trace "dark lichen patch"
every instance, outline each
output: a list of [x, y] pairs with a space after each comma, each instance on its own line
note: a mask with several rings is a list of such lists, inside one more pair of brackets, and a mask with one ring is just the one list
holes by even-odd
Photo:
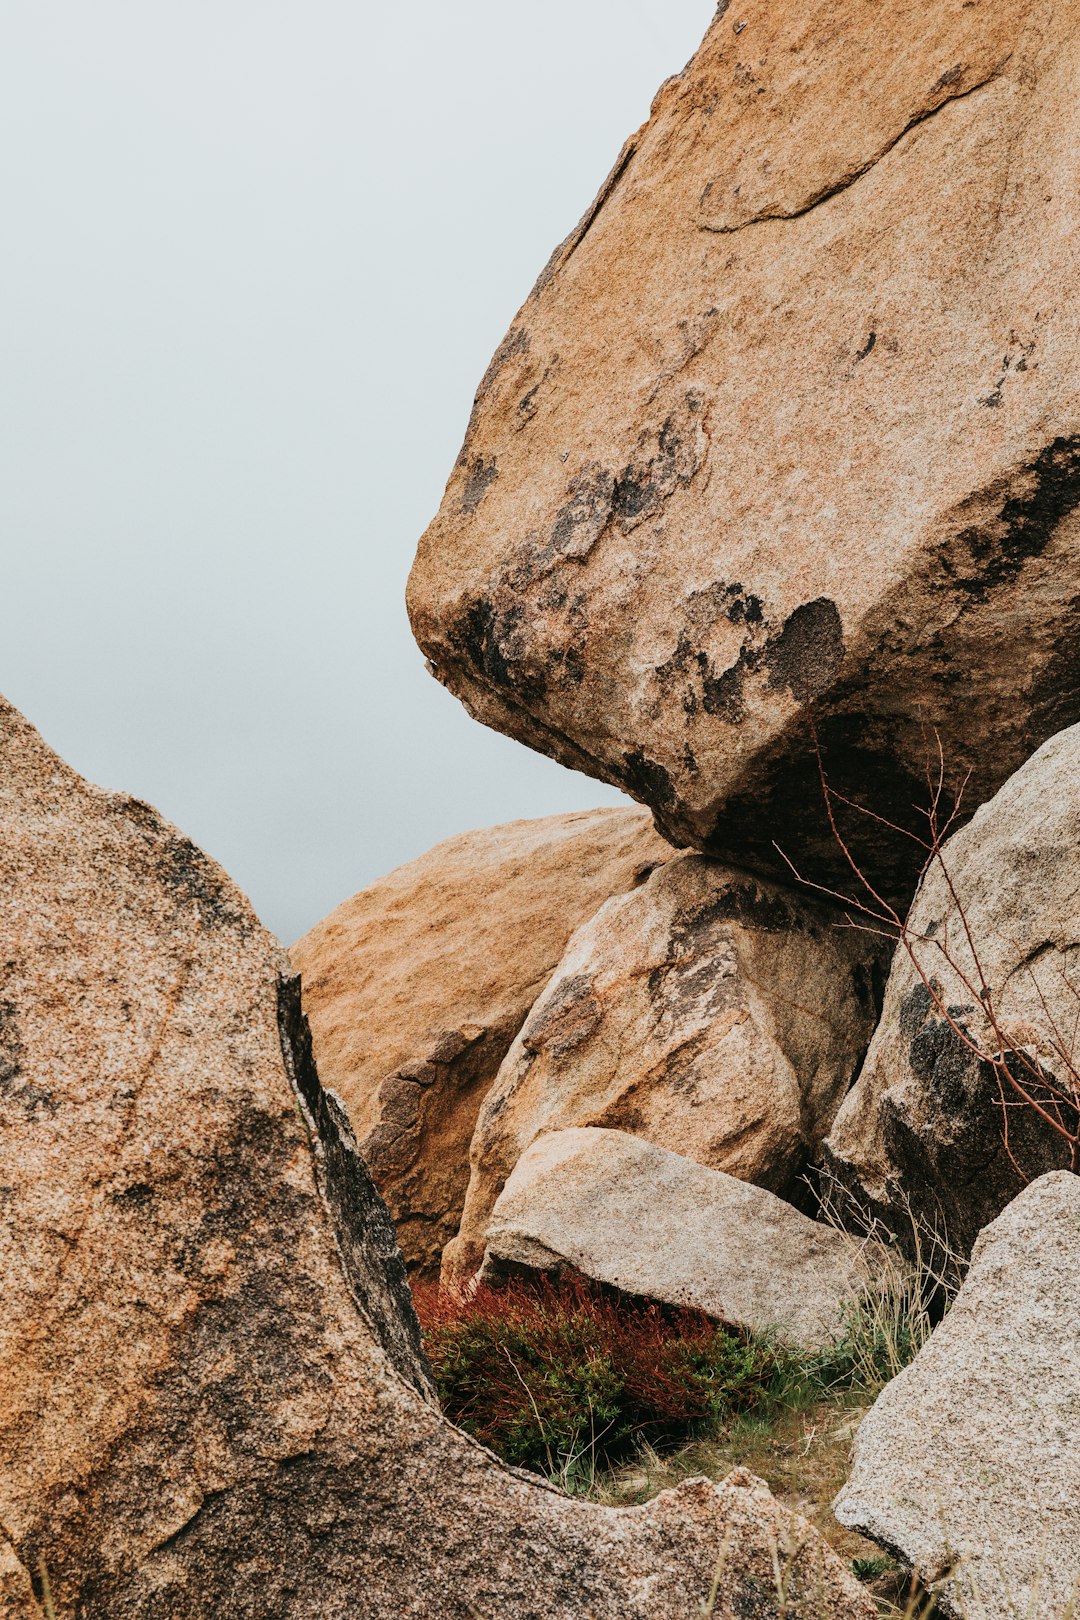
[[449, 634], [452, 643], [477, 675], [485, 679], [488, 684], [512, 693], [525, 702], [538, 702], [544, 694], [544, 682], [526, 668], [521, 632], [526, 622], [525, 604], [506, 588], [499, 594], [507, 599], [505, 606], [500, 606], [492, 599], [482, 598], [466, 601], [460, 618]]
[[720, 621], [746, 627], [751, 637], [764, 621], [762, 598], [745, 591], [741, 583], [714, 582], [708, 587], [690, 592], [685, 605], [685, 620], [674, 653], [654, 670], [655, 677], [663, 686], [682, 681], [681, 705], [686, 714], [695, 715], [699, 709], [738, 725], [745, 716], [744, 689], [746, 677], [760, 662], [761, 650], [751, 639], [743, 646], [735, 663], [717, 674], [702, 644]]
[[745, 686], [749, 675], [760, 666], [762, 651], [749, 645], [741, 649], [736, 663], [716, 676], [708, 672], [707, 664], [702, 676], [702, 706], [706, 713], [724, 720], [731, 725], [740, 725], [745, 718]]
[[170, 835], [156, 860], [156, 874], [162, 883], [184, 903], [198, 905], [201, 922], [204, 926], [218, 928], [239, 928], [245, 935], [250, 931], [251, 919], [236, 903], [231, 886], [217, 867], [192, 841], [180, 835]]
[[946, 1229], [952, 1248], [966, 1257], [983, 1227], [1037, 1175], [1069, 1166], [1069, 1144], [1031, 1108], [1010, 1108], [1006, 1147], [1001, 1086], [993, 1064], [979, 1058], [944, 1018], [931, 1018], [909, 1044], [910, 1072], [919, 1085], [919, 1100], [914, 1110], [902, 1089], [886, 1091], [881, 1107], [883, 1137], [896, 1188], [901, 1190], [891, 1221], [902, 1244], [911, 1213], [925, 1223]]
[[796, 905], [778, 888], [763, 885], [748, 875], [727, 881], [705, 900], [677, 912], [672, 922], [670, 934], [672, 951], [677, 955], [693, 945], [694, 940], [714, 931], [718, 926], [731, 923], [757, 931], [789, 935], [796, 932], [814, 934], [818, 930], [806, 905]]
[[[1033, 1108], [1008, 1106], [1008, 1144], [1005, 1139], [1005, 1102], [1016, 1103], [1009, 1083], [978, 1050], [978, 1027], [970, 1022], [976, 1010], [969, 1002], [949, 1009], [948, 1018], [939, 1013], [940, 983], [914, 983], [901, 1000], [896, 1023], [906, 1048], [906, 1060], [879, 1101], [882, 1137], [890, 1168], [884, 1195], [871, 1197], [861, 1185], [858, 1165], [837, 1158], [826, 1148], [826, 1168], [895, 1233], [902, 1248], [910, 1249], [915, 1220], [945, 1233], [955, 1253], [966, 1257], [981, 1229], [1036, 1175], [1068, 1165], [1069, 1145]], [[1044, 1103], [1050, 1100], [1049, 1088], [1042, 1095], [1039, 1080], [1018, 1059], [1007, 1059], [1016, 1077]]]
[[835, 681], [843, 661], [844, 647], [841, 617], [834, 601], [825, 596], [799, 606], [790, 614], [778, 636], [770, 640], [765, 650], [763, 662], [768, 672], [770, 688], [786, 688], [798, 702], [808, 702], [824, 693]]
[[488, 489], [498, 477], [497, 459], [493, 457], [475, 456], [470, 464], [461, 498], [461, 512], [471, 515], [476, 511]]
[[24, 1051], [16, 1008], [12, 1000], [0, 1000], [0, 1091], [7, 1093], [21, 1074]]
[[959, 588], [972, 603], [985, 603], [994, 591], [1013, 582], [1028, 561], [1043, 554], [1059, 524], [1080, 505], [1080, 437], [1058, 438], [1045, 448], [1033, 464], [1021, 471], [1013, 481], [1016, 492], [1003, 501], [995, 518], [963, 528], [941, 552], [942, 575], [938, 588], [954, 592]]
[[24, 1068], [25, 1052], [17, 1010], [13, 1000], [0, 998], [0, 1102], [9, 1103], [31, 1118], [40, 1111], [45, 1114], [55, 1115], [59, 1109], [54, 1092], [34, 1082]]
[[620, 472], [614, 483], [611, 513], [625, 533], [645, 519], [656, 516], [677, 487], [688, 485], [703, 462], [705, 447], [702, 426], [704, 411], [703, 395], [691, 390], [658, 428], [641, 434], [636, 454]]

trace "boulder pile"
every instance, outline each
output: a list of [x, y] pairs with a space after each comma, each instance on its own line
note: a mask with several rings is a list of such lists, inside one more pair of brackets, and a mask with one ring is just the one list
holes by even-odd
[[843, 1620], [872, 1620], [874, 1609], [822, 1539], [744, 1472], [718, 1486], [699, 1479], [634, 1511], [584, 1505], [500, 1463], [439, 1416], [388, 1214], [357, 1152], [339, 1103], [321, 1088], [295, 986], [282, 953], [221, 870], [145, 804], [88, 787], [11, 708], [0, 702], [0, 1175], [5, 1211], [0, 1300], [0, 1612], [14, 1620], [201, 1620], [255, 1615], [266, 1620], [473, 1620], [687, 1620], [714, 1591], [719, 1614], [749, 1591], [774, 1592], [774, 1556], [782, 1548], [791, 1595], [825, 1602]]
[[482, 1103], [515, 1036], [558, 962], [570, 935], [610, 897], [631, 890], [673, 854], [644, 811], [617, 808], [520, 822], [452, 837], [341, 905], [292, 948], [291, 960], [303, 979], [304, 1005], [316, 1039], [321, 1078], [342, 1098], [373, 1179], [394, 1217], [399, 1242], [411, 1271], [438, 1275], [442, 1250], [458, 1231], [468, 1179], [469, 1146]]
[[[823, 1186], [839, 1185], [853, 1229], [934, 1234], [968, 1279], [924, 1348], [866, 1418], [836, 1514], [905, 1560], [957, 1620], [1063, 1620], [1080, 1591], [1080, 663], [1080, 16], [1076, 0], [783, 0], [737, 13], [722, 0], [698, 54], [657, 96], [583, 221], [554, 254], [482, 378], [463, 449], [409, 579], [410, 620], [434, 672], [481, 721], [626, 791], [645, 806], [523, 822], [455, 837], [343, 904], [285, 955], [217, 866], [146, 804], [91, 788], [0, 700], [0, 1614], [25, 1620], [688, 1620], [692, 1616], [871, 1620], [876, 1609], [815, 1530], [745, 1471], [685, 1484], [637, 1510], [588, 1505], [498, 1461], [441, 1417], [406, 1276], [442, 1277], [466, 1301], [475, 1280], [558, 1270], [819, 1351], [837, 1337], [851, 1304], [900, 1260], [817, 1219]], [[921, 809], [947, 776], [964, 783], [963, 809], [940, 842]]]
[[775, 1191], [790, 1190], [828, 1129], [851, 1083], [874, 1028], [882, 953], [876, 936], [836, 929], [834, 918], [809, 898], [694, 856], [679, 856], [654, 872], [638, 889], [607, 902], [569, 941], [564, 955], [527, 1016], [479, 1110], [471, 1150], [471, 1173], [458, 1236], [445, 1253], [446, 1278], [467, 1278], [483, 1258], [486, 1228], [496, 1199], [522, 1153], [540, 1132], [580, 1125], [625, 1130], [697, 1162]]

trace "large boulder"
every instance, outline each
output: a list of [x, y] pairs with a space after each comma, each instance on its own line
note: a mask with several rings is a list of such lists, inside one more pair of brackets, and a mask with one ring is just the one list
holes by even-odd
[[435, 1410], [391, 1225], [333, 1099], [321, 1091], [286, 958], [221, 871], [146, 805], [87, 787], [8, 706], [0, 704], [0, 1172], [4, 1209], [0, 1268], [0, 1613], [15, 1620], [206, 1620], [346, 1620], [469, 1620], [686, 1620], [719, 1577], [718, 1611], [778, 1616], [770, 1545], [808, 1542], [794, 1560], [794, 1581], [806, 1598], [821, 1585], [837, 1616], [871, 1620], [872, 1610], [830, 1551], [747, 1474], [718, 1487], [699, 1480], [634, 1511], [585, 1506], [506, 1468], [447, 1424]]
[[[805, 715], [811, 707], [834, 780], [888, 818], [924, 801], [924, 724], [938, 724], [949, 759], [972, 772], [971, 802], [986, 798], [1050, 733], [1080, 717], [1080, 687], [1069, 651], [1080, 628], [1080, 228], [1080, 30], [1075, 5], [1036, 1], [782, 0], [738, 11], [722, 3], [693, 62], [663, 87], [586, 216], [554, 255], [488, 368], [440, 511], [421, 542], [408, 593], [413, 628], [437, 675], [482, 720], [651, 804], [670, 838], [761, 869], [779, 869], [773, 840], [817, 874], [848, 873], [825, 818]], [[858, 856], [894, 897], [910, 898], [918, 854], [881, 824], [854, 816], [848, 830]]]
[[837, 919], [800, 894], [687, 854], [655, 871], [641, 887], [609, 902], [577, 932], [510, 1049], [479, 1114], [471, 1151], [472, 1169], [459, 1236], [448, 1247], [443, 1267], [448, 1278], [468, 1276], [482, 1261], [489, 1217], [503, 1185], [529, 1143], [543, 1131], [594, 1125], [631, 1132], [700, 1163], [774, 1190], [787, 1188], [833, 1120], [872, 1035], [878, 1006], [879, 947], [874, 938], [835, 926]]
[[469, 1145], [479, 1108], [517, 1031], [560, 957], [572, 931], [610, 897], [631, 888], [672, 853], [640, 809], [604, 809], [503, 825], [453, 837], [344, 902], [291, 949], [291, 959], [300, 973], [322, 1081], [342, 1097], [369, 1169], [395, 1220], [398, 1239], [411, 1268], [437, 1275], [442, 1249], [458, 1228], [469, 1172]]
[[983, 1615], [1015, 1620], [1064, 1620], [1080, 1597], [1080, 1176], [1056, 1171], [1035, 1181], [981, 1234], [969, 1274], [953, 1306], [913, 1363], [888, 1385], [857, 1431], [852, 1474], [833, 1507], [839, 1520], [901, 1555], [935, 1594], [942, 1613], [959, 1616]]
[[520, 1159], [496, 1203], [487, 1232], [482, 1282], [530, 1272], [554, 1274], [570, 1270], [623, 1293], [696, 1309], [726, 1325], [757, 1334], [769, 1333], [801, 1347], [823, 1348], [839, 1339], [856, 1300], [893, 1261], [877, 1244], [860, 1244], [844, 1232], [810, 1219], [773, 1194], [623, 1132], [593, 1128], [574, 1128], [539, 1136]]
[[[858, 1201], [904, 1236], [915, 1222], [942, 1231], [954, 1249], [967, 1256], [980, 1230], [1002, 1210], [1031, 1177], [1071, 1162], [1070, 1144], [1036, 1109], [1052, 1107], [1066, 1129], [1080, 1129], [1080, 1049], [1075, 1046], [1080, 997], [1075, 971], [1080, 947], [1080, 892], [1076, 853], [1080, 845], [1080, 731], [1080, 725], [1051, 738], [947, 844], [929, 871], [906, 921], [912, 949], [897, 948], [881, 1018], [857, 1083], [841, 1108], [823, 1151], [830, 1170]], [[1008, 1081], [1006, 1066], [1038, 1106], [1025, 1105]]]

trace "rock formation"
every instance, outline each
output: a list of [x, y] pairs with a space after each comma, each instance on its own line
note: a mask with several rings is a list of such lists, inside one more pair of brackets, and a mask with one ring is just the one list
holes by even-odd
[[469, 1172], [469, 1144], [480, 1105], [515, 1034], [561, 955], [571, 932], [611, 896], [631, 888], [672, 853], [643, 811], [611, 809], [518, 822], [453, 837], [337, 907], [291, 950], [291, 959], [302, 975], [305, 1012], [310, 1017], [321, 1079], [342, 1098], [375, 1183], [389, 1205], [406, 1260], [420, 1272], [437, 1273], [442, 1249], [458, 1228]]
[[870, 1620], [874, 1611], [832, 1554], [749, 1475], [691, 1483], [637, 1511], [585, 1506], [501, 1466], [435, 1411], [389, 1221], [333, 1100], [321, 1091], [283, 955], [221, 871], [146, 805], [87, 787], [10, 707], [0, 704], [0, 1177], [5, 1211], [0, 1279], [0, 1593], [4, 1617], [111, 1620], [341, 1620], [363, 1614], [366, 1620], [687, 1620], [720, 1572], [718, 1612], [776, 1615], [770, 1545], [800, 1543], [793, 1580], [804, 1596], [821, 1589], [833, 1615]]
[[488, 1229], [482, 1280], [490, 1281], [527, 1271], [558, 1273], [569, 1269], [627, 1294], [699, 1309], [717, 1321], [753, 1333], [775, 1332], [788, 1343], [821, 1349], [842, 1336], [845, 1314], [891, 1259], [878, 1245], [859, 1245], [849, 1235], [810, 1219], [773, 1194], [623, 1132], [582, 1127], [539, 1136], [520, 1159], [497, 1202]]
[[1080, 1597], [1080, 1458], [1077, 1446], [1080, 1376], [1080, 1176], [1058, 1171], [1041, 1177], [1020, 1194], [978, 1240], [969, 1275], [951, 1309], [914, 1362], [888, 1385], [856, 1433], [853, 1473], [834, 1505], [837, 1518], [901, 1555], [937, 1596], [943, 1614], [961, 1616], [977, 1614], [1015, 1620], [1061, 1620]]
[[[413, 629], [435, 672], [478, 718], [567, 763], [621, 786], [654, 809], [667, 835], [743, 865], [779, 870], [774, 840], [809, 870], [849, 877], [824, 818], [806, 715], [812, 706], [832, 780], [885, 817], [910, 817], [924, 798], [925, 723], [938, 725], [951, 763], [972, 773], [970, 804], [986, 799], [1046, 736], [1080, 718], [1080, 688], [1071, 651], [1080, 628], [1080, 413], [1079, 18], [1074, 0], [945, 0], [930, 8], [904, 0], [788, 0], [739, 12], [724, 2], [687, 70], [665, 84], [583, 220], [552, 257], [487, 370], [440, 512], [422, 540], [408, 591]], [[856, 816], [844, 825], [868, 871], [899, 900], [911, 897], [917, 852], [878, 823]]]
[[[896, 951], [881, 1019], [857, 1084], [843, 1104], [825, 1147], [827, 1162], [841, 1181], [903, 1236], [911, 1213], [931, 1227], [944, 1228], [953, 1247], [967, 1256], [977, 1235], [1034, 1175], [1070, 1163], [1069, 1145], [966, 1045], [960, 1029], [987, 1055], [1001, 1049], [979, 993], [987, 985], [1000, 1034], [1075, 1097], [1073, 1108], [1058, 1106], [1061, 1119], [1075, 1127], [1080, 1121], [1079, 1045], [1080, 987], [1075, 971], [1080, 950], [1080, 887], [1075, 856], [1080, 843], [1080, 729], [1078, 725], [1050, 739], [944, 847], [942, 865], [932, 866], [908, 917], [915, 959], [902, 947]], [[1040, 1088], [1014, 1055], [1007, 1060], [1039, 1099]]]
[[680, 856], [656, 872], [637, 890], [611, 900], [573, 936], [562, 960], [516, 1038], [481, 1109], [471, 1150], [472, 1168], [460, 1233], [446, 1251], [446, 1276], [468, 1276], [481, 1262], [490, 1212], [510, 1172], [529, 1143], [542, 1132], [573, 1126], [602, 1126], [630, 1132], [708, 1166], [776, 1190], [787, 1187], [830, 1125], [869, 1042], [877, 1012], [878, 941], [842, 927], [809, 899], [694, 856]]

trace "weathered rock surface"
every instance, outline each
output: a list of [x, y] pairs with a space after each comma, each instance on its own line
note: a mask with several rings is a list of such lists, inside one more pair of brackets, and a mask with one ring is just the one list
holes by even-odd
[[[1068, 1144], [1006, 1088], [1008, 1148], [1000, 1079], [989, 1062], [979, 1060], [941, 1011], [935, 997], [983, 1053], [996, 1054], [1000, 1048], [978, 993], [986, 983], [1002, 1034], [1065, 1089], [1076, 1083], [1067, 1058], [1080, 1065], [1077, 1043], [1080, 985], [1075, 972], [1080, 952], [1080, 727], [1073, 727], [1048, 741], [944, 848], [944, 868], [933, 866], [909, 913], [915, 956], [935, 990], [933, 994], [905, 949], [896, 951], [881, 1018], [860, 1077], [838, 1115], [824, 1150], [829, 1167], [857, 1198], [904, 1235], [911, 1209], [927, 1225], [945, 1228], [952, 1246], [967, 1256], [980, 1230], [1004, 1208], [1029, 1178], [1070, 1162]], [[1040, 1098], [1038, 1084], [1013, 1055], [1007, 1061]], [[1076, 1107], [1060, 1109], [1062, 1122], [1076, 1124], [1080, 1095]], [[969, 939], [957, 903], [968, 920]]]
[[[809, 1531], [745, 1474], [717, 1487], [698, 1480], [635, 1511], [584, 1506], [507, 1469], [447, 1424], [425, 1397], [426, 1376], [388, 1218], [332, 1099], [321, 1093], [283, 955], [221, 871], [145, 804], [88, 788], [7, 705], [0, 706], [0, 1173], [4, 1204], [0, 1257], [0, 1585], [3, 1615], [42, 1620], [44, 1575], [57, 1620], [233, 1620], [468, 1620], [685, 1620], [706, 1593], [725, 1545], [718, 1613], [777, 1615], [769, 1539], [800, 1541]], [[869, 1620], [873, 1611], [836, 1560], [812, 1534], [795, 1567], [804, 1594], [822, 1584], [834, 1614]]]
[[[774, 838], [808, 867], [849, 876], [826, 824], [804, 716], [812, 704], [834, 781], [889, 817], [925, 801], [924, 723], [938, 725], [950, 762], [972, 770], [971, 803], [985, 799], [1050, 734], [1080, 717], [1080, 691], [1070, 650], [1080, 627], [1080, 406], [1080, 98], [1080, 17], [1074, 0], [945, 0], [931, 7], [906, 0], [788, 0], [737, 11], [723, 3], [692, 63], [664, 85], [589, 212], [551, 260], [488, 368], [441, 510], [421, 542], [408, 593], [413, 628], [437, 675], [482, 720], [651, 804], [668, 835], [744, 865], [775, 868]], [[895, 896], [910, 897], [916, 864], [912, 847], [872, 821], [851, 819], [860, 856]]]
[[852, 1475], [833, 1506], [838, 1519], [900, 1554], [935, 1593], [945, 1614], [994, 1616], [996, 1620], [1062, 1620], [1080, 1590], [1080, 1177], [1061, 1171], [1045, 1175], [1026, 1188], [980, 1236], [967, 1279], [948, 1314], [913, 1363], [887, 1386], [857, 1432]]
[[442, 1248], [457, 1230], [469, 1175], [469, 1146], [479, 1107], [513, 1038], [556, 964], [572, 931], [611, 896], [631, 888], [672, 853], [642, 810], [603, 809], [502, 825], [450, 838], [341, 905], [292, 948], [291, 959], [303, 977], [304, 1009], [310, 1019], [321, 1079], [343, 1099], [373, 1178], [391, 1210], [405, 1259], [418, 1271], [437, 1274]]
[[612, 899], [574, 935], [561, 962], [512, 1045], [480, 1112], [471, 1149], [472, 1169], [459, 1237], [446, 1249], [446, 1276], [468, 1276], [481, 1262], [489, 1216], [508, 1176], [530, 1142], [542, 1132], [573, 1126], [602, 1126], [630, 1132], [708, 1166], [779, 1191], [801, 1170], [810, 1147], [825, 1134], [864, 1054], [876, 1019], [878, 943], [867, 935], [836, 927], [836, 918], [803, 896], [692, 855], [674, 858], [634, 892]]
[[542, 1135], [524, 1152], [497, 1201], [488, 1229], [482, 1280], [492, 1281], [524, 1271], [557, 1272], [572, 1270], [621, 1292], [699, 1309], [721, 1323], [758, 1333], [774, 1330], [788, 1342], [817, 1349], [842, 1336], [845, 1312], [890, 1258], [877, 1245], [860, 1246], [846, 1234], [812, 1220], [771, 1193], [622, 1132], [583, 1127]]

